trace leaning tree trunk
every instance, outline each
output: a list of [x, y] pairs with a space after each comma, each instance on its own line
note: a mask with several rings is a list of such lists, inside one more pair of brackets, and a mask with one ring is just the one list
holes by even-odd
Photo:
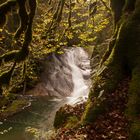
[[[108, 94], [115, 90], [115, 89], [118, 84], [124, 77], [126, 73], [131, 75], [131, 80], [129, 88], [129, 99], [127, 107], [127, 114], [132, 121], [131, 125], [130, 138], [132, 140], [140, 140], [140, 121], [139, 117], [140, 113], [140, 62], [140, 9], [140, 0], [126, 0], [123, 7], [123, 13], [120, 17], [119, 21], [117, 15], [117, 22], [115, 26], [117, 30], [117, 35], [113, 35], [115, 36], [115, 40], [112, 44], [113, 46], [110, 52], [109, 56], [104, 63], [97, 74], [93, 88], [91, 90], [85, 112], [84, 113], [82, 119], [83, 123], [90, 123], [95, 121], [98, 116], [106, 111], [105, 109], [107, 105], [108, 104], [107, 99]], [[112, 2], [114, 1], [116, 0], [112, 0]], [[116, 23], [116, 18], [115, 21]]]

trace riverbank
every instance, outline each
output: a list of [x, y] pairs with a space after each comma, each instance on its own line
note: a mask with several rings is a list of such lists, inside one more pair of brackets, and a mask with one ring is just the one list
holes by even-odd
[[69, 139], [75, 140], [79, 140], [77, 139], [84, 140], [105, 140], [109, 139], [116, 140], [124, 140], [128, 139], [129, 131], [128, 133], [129, 127], [129, 121], [127, 117], [125, 115], [125, 111], [127, 103], [128, 97], [128, 92], [129, 78], [127, 78], [120, 83], [115, 91], [109, 95], [108, 96], [108, 101], [109, 105], [106, 109], [106, 113], [102, 115], [99, 116], [97, 120], [93, 123], [86, 125], [82, 125], [80, 121], [81, 119], [82, 113], [84, 112], [85, 104], [77, 105], [76, 107], [66, 106], [65, 106], [58, 111], [55, 121], [58, 121], [60, 116], [61, 116], [62, 119], [61, 113], [63, 110], [63, 114], [69, 116], [62, 123], [62, 120], [58, 123], [55, 122], [55, 125], [57, 124], [56, 129], [58, 126], [57, 134], [55, 138], [52, 140], [71, 140]]
[[14, 97], [0, 97], [1, 102], [0, 103], [0, 120], [2, 120], [6, 119], [11, 116], [12, 116], [17, 113], [18, 113], [27, 107], [31, 105], [31, 103], [28, 98], [24, 97], [25, 96], [11, 95]]
[[[30, 107], [22, 111], [18, 110], [18, 107], [23, 108], [25, 103], [26, 107], [26, 100], [25, 102], [21, 98], [21, 103], [12, 103], [17, 105], [13, 105], [11, 102], [5, 107], [9, 107], [11, 111], [16, 110], [15, 112], [10, 113], [12, 116], [6, 115], [10, 112], [9, 109], [5, 109], [5, 116], [10, 116], [5, 121], [1, 121], [2, 123], [0, 126], [0, 133], [1, 131], [0, 139], [7, 140], [17, 140], [21, 139], [26, 140], [32, 140], [29, 136], [36, 137], [36, 134], [32, 133], [37, 131], [38, 140], [42, 139], [46, 139], [46, 135], [53, 129], [53, 125], [54, 119], [56, 113], [60, 108], [66, 104], [73, 104], [85, 101], [87, 99], [87, 95], [89, 91], [90, 85], [90, 61], [87, 53], [82, 48], [76, 47], [78, 48], [72, 48], [66, 49], [64, 54], [60, 55], [56, 54], [53, 54], [46, 59], [46, 64], [44, 64], [45, 70], [41, 75], [40, 82], [36, 85], [34, 85], [34, 88], [29, 91], [26, 91], [25, 97], [29, 98], [31, 94], [32, 95], [31, 99], [33, 99], [32, 103]], [[16, 109], [11, 109], [10, 105], [15, 106], [16, 106]], [[16, 111], [20, 111], [17, 114]], [[8, 130], [12, 127], [12, 130]], [[3, 133], [7, 130], [7, 133]], [[17, 99], [13, 101], [16, 101]]]

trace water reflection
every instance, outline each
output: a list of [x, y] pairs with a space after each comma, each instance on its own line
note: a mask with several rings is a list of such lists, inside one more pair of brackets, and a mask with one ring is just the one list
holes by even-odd
[[[0, 140], [47, 140], [47, 136], [48, 138], [50, 134], [54, 132], [50, 130], [53, 129], [53, 122], [55, 115], [56, 111], [62, 106], [65, 104], [69, 104], [73, 105], [77, 103], [80, 103], [87, 100], [87, 97], [89, 92], [90, 80], [89, 81], [90, 73], [90, 62], [88, 58], [88, 54], [81, 48], [74, 48], [72, 49], [66, 50], [65, 55], [62, 56], [62, 58], [54, 56], [52, 57], [55, 59], [54, 72], [50, 72], [50, 78], [46, 77], [51, 81], [48, 82], [44, 81], [43, 85], [45, 85], [43, 91], [42, 89], [44, 95], [46, 95], [46, 96], [36, 96], [32, 102], [32, 104], [30, 107], [2, 122], [0, 122]], [[50, 93], [55, 90], [54, 94], [53, 95], [57, 94], [57, 95], [61, 94], [62, 95], [57, 98], [48, 98], [47, 94], [45, 93], [48, 92], [50, 87], [53, 89]], [[67, 93], [68, 92], [72, 91], [71, 96]], [[72, 86], [71, 82], [72, 84], [73, 82], [73, 88]], [[59, 92], [64, 91], [61, 93]]]

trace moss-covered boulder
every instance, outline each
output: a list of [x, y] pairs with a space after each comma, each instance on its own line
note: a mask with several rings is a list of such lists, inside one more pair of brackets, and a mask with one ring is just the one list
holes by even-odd
[[11, 101], [7, 99], [2, 100], [1, 104], [0, 105], [1, 105], [0, 112], [0, 120], [2, 120], [11, 116], [21, 111], [26, 107], [28, 106], [30, 102], [26, 99], [22, 98], [18, 98], [20, 99], [16, 99], [12, 101]]
[[72, 114], [68, 112], [67, 112], [66, 108], [71, 107], [69, 105], [65, 105], [65, 106], [60, 108], [56, 113], [54, 121], [54, 127], [58, 129], [59, 128], [65, 125], [68, 119]]

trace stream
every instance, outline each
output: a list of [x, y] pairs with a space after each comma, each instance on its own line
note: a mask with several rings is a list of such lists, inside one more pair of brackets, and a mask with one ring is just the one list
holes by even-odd
[[[6, 120], [2, 122], [0, 122], [0, 140], [47, 140], [45, 133], [53, 129], [53, 122], [55, 115], [56, 111], [65, 104], [69, 104], [73, 105], [86, 101], [88, 96], [90, 85], [90, 61], [88, 55], [84, 50], [85, 49], [78, 47], [74, 47], [76, 48], [70, 48], [65, 50], [64, 54], [60, 55], [57, 55], [53, 54], [50, 59], [52, 60], [46, 65], [50, 66], [48, 71], [47, 67], [46, 70], [42, 75], [42, 82], [37, 85], [35, 89], [32, 90], [33, 94], [34, 93], [38, 95], [36, 96], [33, 95], [32, 99], [31, 103], [32, 102], [31, 106], [27, 108]], [[35, 132], [39, 132], [39, 138], [34, 137], [29, 134], [28, 134], [27, 130], [31, 129], [29, 128], [35, 128], [31, 130], [33, 135]]]

